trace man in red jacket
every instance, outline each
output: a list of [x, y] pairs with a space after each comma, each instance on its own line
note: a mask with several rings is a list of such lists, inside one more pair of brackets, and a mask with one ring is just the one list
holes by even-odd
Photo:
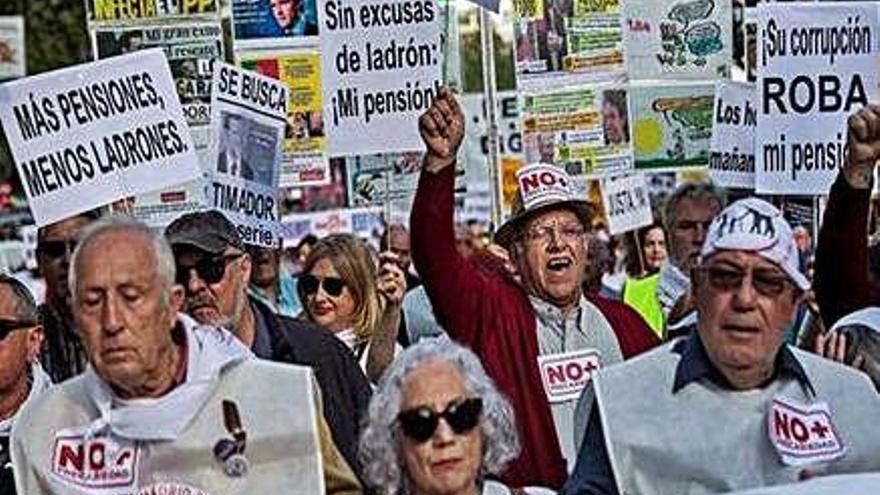
[[594, 371], [656, 346], [657, 340], [642, 318], [620, 303], [585, 296], [581, 289], [586, 263], [585, 233], [590, 224], [588, 203], [573, 198], [570, 177], [556, 166], [540, 164], [525, 167], [517, 175], [520, 192], [513, 216], [495, 233], [495, 241], [509, 250], [522, 283], [500, 270], [486, 266], [480, 257], [465, 259], [456, 252], [453, 224], [454, 164], [464, 131], [464, 118], [454, 96], [445, 88], [418, 121], [427, 150], [411, 217], [413, 259], [439, 320], [453, 338], [473, 348], [498, 386], [510, 400], [516, 412], [523, 451], [505, 475], [505, 481], [512, 486], [536, 485], [560, 488], [567, 477], [568, 467], [575, 461], [574, 412], [578, 398]]

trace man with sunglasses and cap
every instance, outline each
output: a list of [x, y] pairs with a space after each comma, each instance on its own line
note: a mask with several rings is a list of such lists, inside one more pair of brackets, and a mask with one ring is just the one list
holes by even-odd
[[590, 226], [590, 209], [587, 203], [574, 197], [571, 178], [557, 166], [539, 164], [527, 166], [517, 173], [518, 194], [512, 217], [495, 233], [495, 242], [506, 248], [522, 282], [498, 267], [504, 263], [487, 264], [482, 258], [465, 259], [456, 251], [453, 218], [454, 164], [464, 131], [464, 117], [453, 95], [445, 87], [420, 120], [420, 130], [427, 149], [411, 216], [413, 258], [438, 319], [452, 337], [473, 349], [480, 357], [488, 372], [513, 405], [522, 435], [523, 450], [503, 476], [510, 486], [545, 486], [560, 489], [576, 457], [575, 414], [577, 400], [595, 370], [620, 361], [657, 345], [657, 338], [636, 312], [616, 302], [586, 296], [581, 288], [586, 272], [586, 231]]
[[22, 282], [5, 274], [0, 274], [0, 494], [11, 495], [16, 494], [10, 450], [10, 436], [16, 421], [25, 405], [32, 401], [51, 385], [51, 381], [40, 365], [39, 356], [42, 338], [42, 333], [37, 306], [31, 294]]
[[41, 353], [42, 365], [55, 384], [84, 372], [87, 362], [87, 356], [78, 336], [73, 319], [68, 284], [69, 262], [76, 244], [76, 237], [82, 229], [96, 220], [99, 216], [99, 210], [90, 210], [42, 227], [38, 229], [36, 255], [39, 271], [46, 284], [45, 301], [39, 308], [44, 334], [43, 349]]
[[218, 210], [184, 214], [166, 228], [165, 235], [173, 249], [178, 283], [185, 288], [185, 311], [200, 323], [226, 328], [260, 358], [312, 367], [323, 397], [323, 411], [335, 443], [350, 466], [356, 467], [356, 450], [360, 419], [368, 404], [372, 388], [349, 350], [329, 332], [317, 326], [276, 314], [267, 305], [248, 295], [247, 288], [250, 278], [252, 261], [234, 225]]
[[784, 337], [810, 285], [798, 268], [798, 254], [791, 228], [778, 209], [758, 198], [747, 198], [731, 204], [712, 221], [691, 278], [697, 313], [697, 331], [675, 340], [633, 361], [599, 371], [592, 381], [595, 400], [575, 472], [561, 493], [580, 494], [723, 492], [793, 482], [820, 475], [868, 472], [880, 469], [880, 401], [867, 377], [852, 369], [784, 344]]
[[75, 318], [91, 363], [86, 372], [52, 389], [27, 406], [15, 425], [12, 453], [18, 491], [29, 495], [128, 494], [151, 495], [170, 493], [212, 494], [289, 493], [360, 493], [358, 482], [334, 447], [321, 414], [319, 398], [310, 368], [257, 360], [249, 350], [224, 329], [200, 324], [178, 312], [184, 300], [183, 288], [174, 283], [174, 256], [165, 238], [133, 218], [112, 216], [98, 221], [85, 230], [72, 259], [70, 284]]

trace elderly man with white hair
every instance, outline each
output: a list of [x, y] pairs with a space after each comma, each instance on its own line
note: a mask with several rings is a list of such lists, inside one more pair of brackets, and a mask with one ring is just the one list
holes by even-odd
[[108, 217], [88, 226], [73, 255], [70, 284], [75, 319], [90, 361], [86, 372], [42, 395], [24, 409], [13, 431], [12, 456], [18, 492], [29, 495], [134, 494], [143, 495], [173, 493], [212, 494], [313, 493], [360, 493], [359, 484], [333, 445], [317, 399], [313, 375], [310, 368], [259, 361], [236, 338], [221, 328], [201, 326], [178, 312], [184, 298], [182, 286], [174, 284], [174, 256], [166, 240], [141, 223], [125, 218]]
[[820, 475], [868, 472], [880, 469], [880, 401], [866, 375], [836, 362], [784, 345], [784, 336], [810, 284], [798, 270], [798, 255], [791, 228], [774, 206], [756, 198], [747, 198], [731, 204], [713, 220], [692, 276], [697, 315], [697, 331], [675, 340], [633, 361], [600, 371], [592, 381], [595, 399], [575, 473], [563, 489], [563, 494], [672, 494], [721, 492], [788, 483]]

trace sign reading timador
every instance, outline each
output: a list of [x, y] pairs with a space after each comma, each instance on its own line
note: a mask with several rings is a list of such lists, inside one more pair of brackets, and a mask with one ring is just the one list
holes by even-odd
[[159, 48], [56, 71], [11, 82], [0, 86], [0, 117], [37, 225], [42, 226], [119, 199], [180, 184], [201, 177], [198, 163], [165, 56]]
[[849, 115], [868, 103], [877, 89], [878, 7], [874, 2], [839, 2], [831, 4], [760, 4], [758, 12], [760, 39], [758, 69], [759, 112], [756, 131], [756, 191], [760, 193], [791, 194], [826, 194], [845, 158], [846, 148], [846, 122]]

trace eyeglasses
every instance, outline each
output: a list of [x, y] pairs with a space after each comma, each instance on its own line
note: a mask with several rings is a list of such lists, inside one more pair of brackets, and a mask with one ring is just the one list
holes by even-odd
[[6, 338], [7, 335], [17, 330], [37, 326], [39, 323], [32, 321], [0, 318], [0, 341]]
[[72, 254], [77, 244], [75, 239], [66, 240], [44, 241], [39, 242], [37, 248], [40, 253], [52, 258], [60, 258], [66, 255]]
[[345, 282], [341, 278], [335, 277], [329, 277], [319, 278], [310, 274], [306, 274], [299, 278], [298, 284], [303, 293], [310, 295], [317, 293], [319, 287], [323, 288], [325, 293], [332, 297], [336, 297], [340, 296], [345, 286]]
[[553, 238], [561, 239], [566, 242], [580, 241], [585, 234], [585, 230], [583, 226], [579, 224], [568, 224], [557, 230], [551, 226], [533, 226], [525, 231], [526, 239], [530, 242], [536, 242], [547, 243]]
[[246, 253], [237, 253], [227, 255], [204, 258], [201, 259], [191, 266], [176, 265], [176, 283], [186, 286], [189, 282], [191, 268], [195, 270], [200, 279], [209, 284], [215, 284], [221, 281], [224, 277], [227, 265], [233, 261], [243, 256]]
[[[710, 284], [715, 290], [729, 291], [736, 290], [741, 287], [746, 275], [746, 271], [738, 268], [719, 266], [710, 266], [701, 268]], [[773, 297], [782, 294], [791, 283], [788, 277], [771, 270], [752, 270], [752, 284], [756, 291], [765, 296]]]
[[421, 407], [405, 411], [398, 414], [397, 419], [404, 434], [411, 439], [417, 442], [422, 443], [430, 439], [434, 434], [441, 418], [445, 420], [454, 433], [461, 435], [468, 432], [478, 425], [483, 406], [482, 398], [470, 398], [458, 403], [449, 405], [443, 412], [437, 413], [426, 407]]

